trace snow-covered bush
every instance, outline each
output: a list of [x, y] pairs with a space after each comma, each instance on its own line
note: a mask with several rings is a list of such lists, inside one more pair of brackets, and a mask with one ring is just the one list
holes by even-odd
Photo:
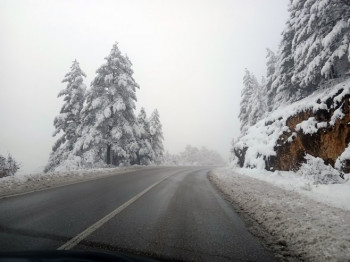
[[297, 174], [305, 178], [312, 180], [313, 184], [340, 184], [345, 182], [346, 181], [342, 178], [343, 176], [341, 172], [333, 168], [329, 165], [326, 165], [322, 159], [317, 157], [314, 157], [310, 155], [305, 155], [306, 163], [303, 163], [300, 168], [297, 172]]
[[7, 159], [1, 155], [0, 156], [0, 177], [10, 176], [13, 175], [19, 170], [20, 166], [10, 154], [9, 154], [7, 158]]
[[346, 172], [349, 170], [344, 170], [344, 169], [346, 165], [347, 167], [350, 160], [350, 145], [348, 145], [348, 146], [344, 151], [338, 158], [336, 161], [335, 166], [336, 169]]

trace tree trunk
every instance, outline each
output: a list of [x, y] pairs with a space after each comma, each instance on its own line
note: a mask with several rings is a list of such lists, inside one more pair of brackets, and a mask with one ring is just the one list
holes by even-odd
[[139, 161], [140, 157], [139, 159], [139, 154], [140, 153], [136, 152], [136, 159], [133, 160], [133, 164], [140, 164], [140, 159]]
[[117, 166], [117, 155], [113, 150], [112, 164], [115, 166]]
[[107, 153], [106, 160], [106, 164], [109, 165], [111, 164], [111, 146], [109, 143], [107, 146]]
[[114, 158], [114, 162], [115, 166], [119, 166], [119, 158], [117, 154], [115, 154]]

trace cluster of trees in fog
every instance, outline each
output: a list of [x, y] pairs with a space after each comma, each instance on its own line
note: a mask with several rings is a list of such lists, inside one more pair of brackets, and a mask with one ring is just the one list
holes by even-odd
[[84, 81], [85, 74], [81, 69], [77, 61], [73, 62], [70, 72], [66, 74], [63, 82], [68, 85], [57, 96], [63, 97], [64, 103], [59, 114], [54, 120], [55, 131], [53, 135], [59, 137], [54, 145], [45, 171], [51, 171], [61, 167], [68, 168], [93, 167], [111, 165], [119, 166], [119, 165], [159, 163], [162, 159], [164, 150], [162, 128], [157, 109], [148, 118], [146, 112], [142, 107], [137, 118], [135, 114], [136, 102], [136, 91], [139, 87], [133, 77], [132, 64], [127, 56], [122, 55], [116, 42], [109, 55], [105, 58], [106, 62], [100, 66], [94, 79], [91, 84], [91, 88], [87, 90]]
[[225, 161], [220, 154], [215, 151], [208, 149], [204, 147], [199, 148], [189, 145], [187, 145], [184, 151], [178, 154], [170, 154], [167, 152], [164, 157], [164, 163], [171, 165], [188, 165], [193, 166], [191, 165], [203, 166], [224, 165]]
[[267, 112], [273, 111], [283, 105], [292, 103], [306, 97], [318, 89], [327, 87], [330, 83], [343, 80], [349, 76], [350, 62], [349, 52], [350, 34], [350, 0], [290, 0], [289, 11], [290, 16], [282, 33], [282, 38], [277, 54], [267, 49], [267, 69], [266, 76], [259, 82], [252, 72], [246, 70], [243, 81], [244, 87], [242, 91], [241, 109], [239, 114], [242, 134], [249, 127], [265, 116]]
[[13, 175], [19, 170], [20, 166], [14, 158], [9, 154], [7, 158], [1, 155], [0, 156], [0, 178], [3, 177]]

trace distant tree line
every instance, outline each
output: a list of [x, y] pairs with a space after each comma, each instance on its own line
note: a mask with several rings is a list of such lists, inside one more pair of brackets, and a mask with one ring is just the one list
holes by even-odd
[[220, 154], [213, 150], [210, 150], [205, 147], [198, 148], [190, 145], [187, 145], [184, 151], [178, 154], [170, 154], [167, 152], [164, 156], [164, 163], [171, 165], [180, 165], [209, 166], [224, 165], [225, 161]]
[[332, 82], [345, 80], [349, 75], [350, 64], [349, 59], [350, 31], [350, 9], [348, 0], [291, 0], [289, 6], [289, 18], [282, 34], [282, 38], [277, 54], [267, 49], [266, 75], [260, 83], [250, 71], [246, 70], [243, 80], [241, 107], [239, 116], [241, 123], [241, 130], [243, 134], [248, 127], [254, 124], [268, 113], [284, 105], [292, 103], [308, 96], [318, 89], [325, 88]]
[[113, 166], [139, 164], [146, 165], [153, 163], [160, 163], [164, 154], [162, 127], [157, 109], [148, 118], [145, 109], [141, 108], [139, 115], [135, 117], [136, 101], [136, 91], [139, 87], [133, 77], [132, 64], [127, 56], [122, 55], [115, 42], [109, 55], [105, 58], [106, 62], [100, 66], [94, 79], [91, 84], [91, 88], [87, 90], [84, 81], [85, 74], [81, 69], [78, 62], [74, 61], [69, 72], [62, 81], [68, 85], [57, 96], [63, 97], [64, 103], [59, 114], [54, 120], [55, 131], [53, 136], [59, 136], [53, 147], [45, 172], [61, 168], [65, 169], [84, 168], [113, 165]]

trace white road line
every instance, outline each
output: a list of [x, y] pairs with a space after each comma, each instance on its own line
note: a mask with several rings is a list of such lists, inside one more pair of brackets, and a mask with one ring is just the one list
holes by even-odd
[[155, 183], [138, 194], [133, 197], [129, 200], [107, 215], [92, 225], [76, 236], [71, 239], [67, 242], [58, 248], [57, 250], [68, 250], [72, 248], [78, 244], [87, 237], [115, 216], [121, 212], [130, 205], [154, 187], [156, 186], [166, 179], [170, 177], [171, 175], [166, 177]]

